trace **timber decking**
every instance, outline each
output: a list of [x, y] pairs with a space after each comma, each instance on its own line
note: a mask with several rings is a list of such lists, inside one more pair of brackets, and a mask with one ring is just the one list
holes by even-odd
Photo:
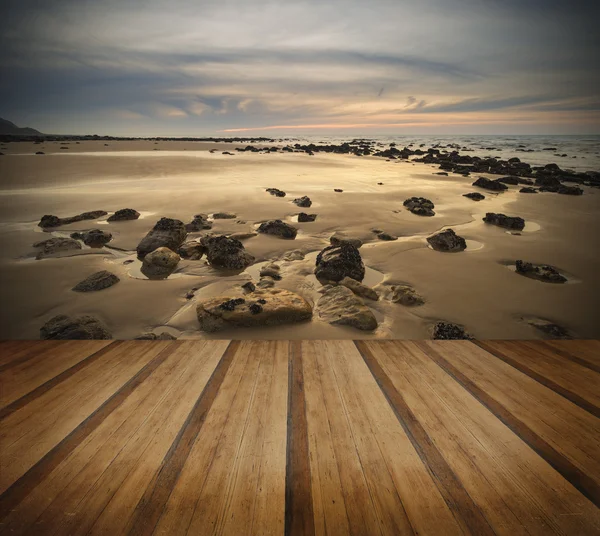
[[600, 342], [591, 341], [0, 341], [0, 534], [63, 535], [206, 535], [210, 534], [309, 535], [493, 535], [600, 535]]

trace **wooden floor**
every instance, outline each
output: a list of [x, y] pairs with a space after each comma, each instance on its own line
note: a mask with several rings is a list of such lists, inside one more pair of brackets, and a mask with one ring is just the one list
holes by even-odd
[[43, 535], [176, 535], [243, 534], [340, 535], [492, 535], [600, 535], [600, 341], [539, 342], [401, 341], [60, 341], [30, 342], [0, 342], [0, 533]]

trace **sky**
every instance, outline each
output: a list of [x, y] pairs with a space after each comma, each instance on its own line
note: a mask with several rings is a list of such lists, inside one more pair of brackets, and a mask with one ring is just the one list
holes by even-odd
[[367, 134], [600, 134], [600, 3], [587, 0], [331, 0], [280, 1], [260, 0], [2, 0], [0, 23], [0, 117], [47, 133], [137, 136], [274, 136]]

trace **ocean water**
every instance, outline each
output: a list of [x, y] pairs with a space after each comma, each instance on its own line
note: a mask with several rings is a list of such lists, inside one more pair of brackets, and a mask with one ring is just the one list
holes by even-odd
[[333, 143], [337, 144], [358, 139], [373, 140], [385, 148], [391, 143], [396, 143], [399, 149], [409, 145], [410, 149], [436, 147], [447, 151], [457, 150], [462, 154], [483, 157], [489, 156], [501, 159], [516, 157], [534, 166], [556, 163], [563, 169], [578, 171], [600, 171], [600, 135], [560, 136], [528, 135], [407, 135], [354, 135], [334, 136], [315, 135], [283, 138], [290, 143]]

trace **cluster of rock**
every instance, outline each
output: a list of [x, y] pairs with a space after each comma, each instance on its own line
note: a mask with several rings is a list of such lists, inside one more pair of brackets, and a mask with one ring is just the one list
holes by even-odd
[[408, 210], [414, 214], [422, 216], [434, 216], [435, 212], [433, 211], [434, 203], [428, 199], [421, 197], [412, 197], [405, 200], [403, 204]]
[[98, 229], [93, 229], [85, 231], [71, 233], [70, 237], [77, 240], [81, 240], [87, 246], [94, 248], [99, 248], [104, 246], [112, 240], [112, 234]]
[[562, 275], [557, 269], [549, 265], [543, 265], [526, 262], [518, 259], [515, 264], [517, 273], [543, 281], [554, 283], [563, 283], [567, 281], [567, 278]]
[[204, 214], [198, 214], [194, 216], [193, 220], [189, 223], [185, 225], [185, 230], [189, 233], [194, 232], [198, 232], [204, 230], [208, 230], [212, 229], [212, 223], [208, 219], [208, 215]]
[[521, 231], [525, 226], [525, 220], [520, 217], [516, 217], [507, 216], [501, 213], [494, 213], [488, 212], [483, 219], [484, 222], [502, 227], [511, 230], [516, 230]]

